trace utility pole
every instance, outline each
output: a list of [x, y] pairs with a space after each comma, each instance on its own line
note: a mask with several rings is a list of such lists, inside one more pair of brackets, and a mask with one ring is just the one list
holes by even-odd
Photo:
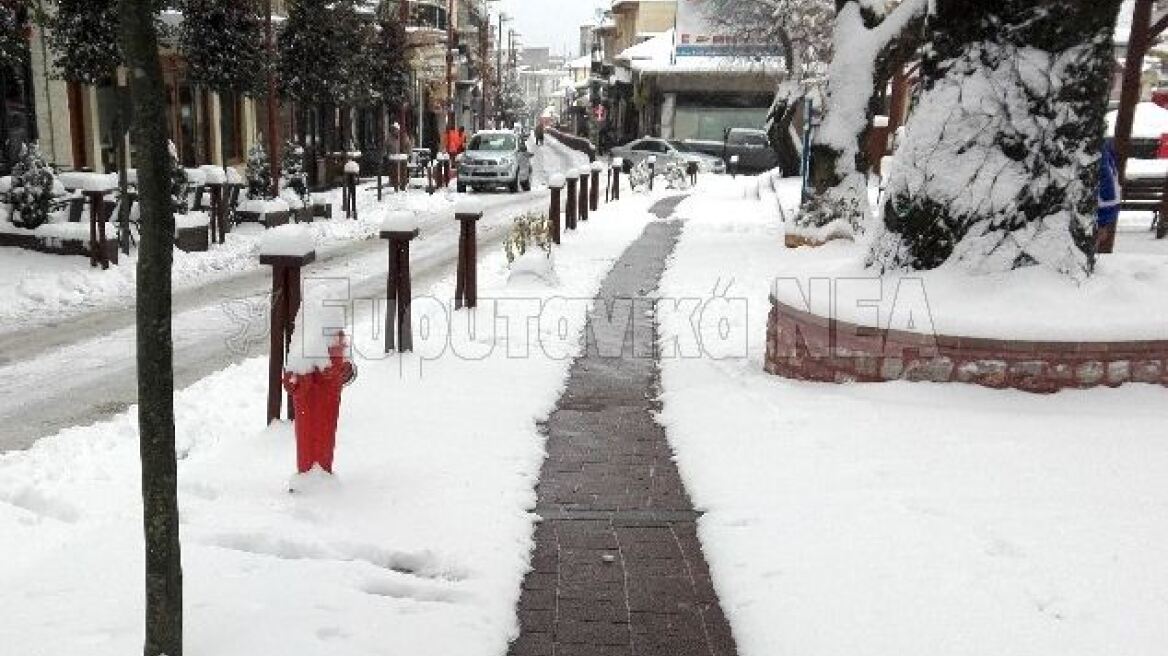
[[502, 57], [503, 51], [503, 24], [506, 18], [505, 14], [501, 12], [499, 16], [498, 27], [496, 35], [496, 57], [497, 61], [496, 72], [496, 102], [494, 110], [496, 120], [500, 120], [499, 112], [502, 106], [503, 78], [503, 61]]
[[272, 0], [266, 0], [266, 6], [267, 18], [265, 28], [266, 47], [268, 56], [267, 134], [270, 168], [270, 176], [272, 183], [272, 197], [279, 197], [279, 180], [281, 172], [281, 158], [277, 117], [278, 105], [276, 92], [275, 61], [275, 49], [273, 29], [273, 5]]
[[482, 0], [482, 11], [479, 22], [480, 38], [480, 58], [479, 67], [481, 71], [480, 75], [482, 82], [481, 101], [478, 130], [484, 130], [487, 126], [487, 112], [490, 78], [488, 69], [490, 37], [490, 25], [488, 0]]

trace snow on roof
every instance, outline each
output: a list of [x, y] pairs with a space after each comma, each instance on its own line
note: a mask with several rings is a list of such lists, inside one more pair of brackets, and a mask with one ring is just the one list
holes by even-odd
[[634, 62], [632, 67], [641, 72], [663, 74], [676, 73], [760, 74], [777, 75], [782, 73], [785, 68], [783, 57], [744, 58], [720, 56], [688, 56], [677, 58], [676, 63], [669, 60], [659, 61]]
[[570, 69], [590, 69], [592, 61], [590, 56], [586, 55], [572, 60], [565, 64], [565, 68]]
[[615, 60], [619, 62], [658, 61], [668, 62], [672, 59], [674, 44], [673, 29], [667, 31], [636, 45], [630, 47], [618, 54]]
[[[1147, 139], [1159, 139], [1161, 135], [1168, 134], [1168, 110], [1161, 107], [1151, 102], [1142, 102], [1137, 104], [1135, 112], [1132, 133], [1132, 138]], [[1113, 136], [1118, 113], [1117, 109], [1108, 113], [1106, 117], [1108, 128], [1108, 135]]]

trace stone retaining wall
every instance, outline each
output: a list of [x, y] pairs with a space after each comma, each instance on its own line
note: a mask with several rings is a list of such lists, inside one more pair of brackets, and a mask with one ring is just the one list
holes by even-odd
[[917, 333], [863, 327], [814, 315], [772, 299], [765, 367], [769, 373], [794, 379], [824, 382], [884, 382], [893, 380], [970, 383], [993, 388], [1011, 388], [1044, 394], [1070, 388], [1113, 387], [1132, 382], [1168, 385], [1168, 340], [1100, 342], [1048, 342], [921, 335]]

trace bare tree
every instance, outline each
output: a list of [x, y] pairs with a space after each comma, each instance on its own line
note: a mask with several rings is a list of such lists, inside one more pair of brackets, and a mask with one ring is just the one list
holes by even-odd
[[139, 201], [141, 205], [141, 237], [137, 271], [137, 350], [138, 406], [145, 548], [145, 627], [144, 656], [183, 656], [182, 611], [182, 575], [175, 447], [171, 275], [175, 224], [169, 191], [170, 158], [166, 117], [166, 92], [159, 60], [159, 43], [154, 18], [158, 0], [118, 0], [120, 39], [130, 77], [133, 112], [130, 134], [137, 153]]

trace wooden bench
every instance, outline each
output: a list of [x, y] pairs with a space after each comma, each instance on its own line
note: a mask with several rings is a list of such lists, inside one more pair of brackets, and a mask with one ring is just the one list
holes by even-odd
[[1126, 179], [1122, 186], [1123, 193], [1120, 207], [1122, 211], [1147, 211], [1153, 214], [1151, 229], [1159, 231], [1163, 229], [1160, 212], [1164, 201], [1165, 179], [1156, 177], [1139, 177]]

